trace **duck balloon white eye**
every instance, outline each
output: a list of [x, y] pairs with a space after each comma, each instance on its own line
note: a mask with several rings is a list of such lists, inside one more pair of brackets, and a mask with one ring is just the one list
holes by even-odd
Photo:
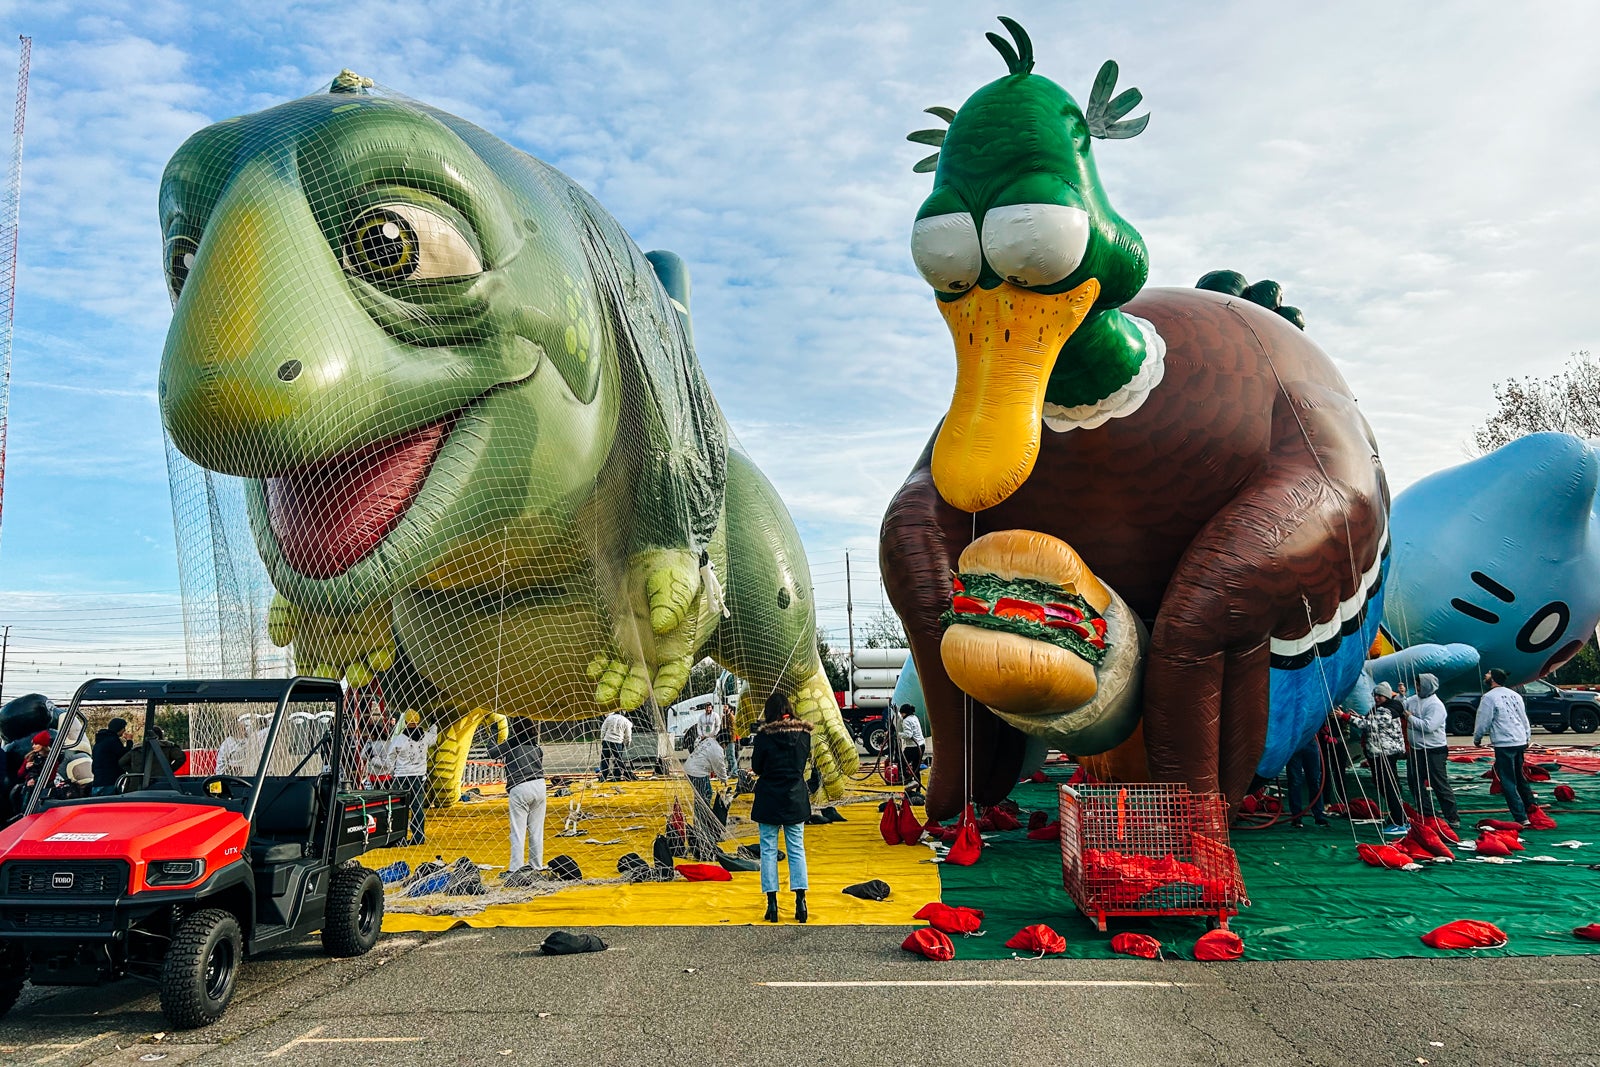
[[364, 212], [347, 227], [344, 243], [344, 267], [369, 282], [391, 282], [469, 276], [482, 272], [482, 263], [472, 246], [453, 224], [433, 212], [412, 204], [392, 203], [374, 207]]
[[1055, 284], [1068, 276], [1083, 260], [1089, 237], [1088, 214], [1080, 208], [1048, 204], [1019, 204], [994, 208], [985, 214], [982, 237], [983, 253], [989, 264], [1000, 276], [1017, 285], [1035, 287]]
[[976, 226], [970, 214], [952, 213], [917, 220], [913, 227], [912, 252], [914, 262], [920, 274], [934, 288], [943, 292], [965, 292], [976, 283], [982, 265], [982, 255]]

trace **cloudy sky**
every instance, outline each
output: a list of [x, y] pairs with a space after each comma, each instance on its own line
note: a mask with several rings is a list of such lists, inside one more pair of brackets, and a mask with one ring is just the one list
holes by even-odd
[[168, 314], [155, 193], [164, 161], [189, 134], [211, 122], [320, 89], [343, 66], [466, 117], [565, 171], [596, 194], [643, 247], [676, 250], [694, 269], [696, 339], [709, 377], [740, 438], [784, 494], [807, 540], [826, 626], [842, 628], [844, 551], [850, 548], [861, 600], [877, 611], [875, 532], [881, 512], [941, 413], [955, 375], [948, 337], [907, 252], [910, 221], [931, 180], [909, 169], [926, 150], [903, 140], [929, 105], [956, 106], [1004, 68], [982, 36], [1001, 12], [1019, 18], [1036, 40], [1038, 69], [1083, 99], [1101, 61], [1115, 57], [1153, 116], [1140, 138], [1096, 146], [1109, 197], [1149, 242], [1153, 285], [1187, 285], [1214, 267], [1278, 279], [1351, 383], [1377, 433], [1394, 488], [1464, 459], [1471, 426], [1489, 411], [1493, 382], [1515, 374], [1547, 374], [1597, 339], [1593, 292], [1600, 286], [1600, 71], [1592, 57], [1600, 7], [1581, 4], [1343, 4], [1296, 11], [1277, 3], [1013, 4], [1008, 7], [919, 3], [760, 5], [644, 3], [173, 2], [0, 3], [0, 28], [34, 36], [0, 585], [0, 620], [15, 627], [5, 693], [105, 664], [174, 661], [177, 569], [154, 382]]

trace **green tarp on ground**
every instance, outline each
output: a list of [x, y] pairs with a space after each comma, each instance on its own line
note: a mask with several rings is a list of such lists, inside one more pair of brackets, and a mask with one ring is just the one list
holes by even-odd
[[[1329, 828], [1292, 829], [1285, 820], [1266, 829], [1234, 829], [1233, 836], [1251, 905], [1229, 924], [1245, 940], [1247, 960], [1325, 960], [1460, 955], [1423, 946], [1420, 935], [1446, 922], [1462, 918], [1492, 921], [1510, 936], [1504, 949], [1479, 951], [1484, 955], [1543, 955], [1595, 953], [1600, 945], [1572, 937], [1571, 929], [1600, 920], [1600, 872], [1587, 866], [1600, 863], [1600, 812], [1600, 802], [1600, 776], [1559, 774], [1534, 788], [1547, 801], [1553, 785], [1564, 780], [1578, 792], [1578, 803], [1546, 805], [1560, 827], [1553, 832], [1525, 832], [1521, 864], [1474, 863], [1466, 851], [1455, 864], [1429, 864], [1419, 871], [1390, 871], [1366, 866], [1357, 859], [1349, 822], [1334, 818]], [[941, 864], [942, 901], [984, 910], [986, 937], [954, 937], [957, 959], [1006, 959], [1014, 953], [1003, 942], [1026, 924], [1045, 923], [1066, 937], [1068, 957], [1111, 958], [1110, 937], [1120, 930], [1146, 931], [1187, 958], [1196, 937], [1206, 929], [1204, 919], [1112, 920], [1105, 934], [1077, 909], [1063, 888], [1058, 843], [1029, 841], [1023, 831], [989, 835], [982, 859], [972, 867]], [[1473, 823], [1484, 817], [1508, 818], [1500, 797], [1490, 795], [1482, 764], [1451, 764], [1467, 840]], [[1057, 810], [1057, 785], [1023, 784], [1012, 795], [1023, 809]], [[1378, 826], [1354, 826], [1360, 841], [1377, 842]], [[1550, 847], [1573, 838], [1586, 843], [1579, 849]], [[1536, 862], [1534, 856], [1551, 856], [1559, 862]]]

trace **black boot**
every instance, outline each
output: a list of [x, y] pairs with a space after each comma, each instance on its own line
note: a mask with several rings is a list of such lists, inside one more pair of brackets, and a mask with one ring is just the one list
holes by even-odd
[[777, 897], [778, 895], [776, 891], [767, 893], [767, 909], [764, 918], [766, 922], [775, 923], [779, 921]]
[[803, 889], [795, 891], [796, 904], [795, 905], [795, 917], [797, 922], [805, 924], [808, 920], [808, 912], [806, 898], [806, 890]]

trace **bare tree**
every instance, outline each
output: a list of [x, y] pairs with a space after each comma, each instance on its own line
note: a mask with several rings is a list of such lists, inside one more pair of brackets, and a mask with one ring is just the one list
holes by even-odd
[[908, 648], [908, 640], [898, 617], [885, 609], [864, 623], [860, 631], [866, 648]]
[[1600, 437], [1600, 362], [1587, 349], [1574, 353], [1562, 370], [1547, 378], [1528, 377], [1508, 379], [1494, 385], [1496, 408], [1493, 415], [1475, 428], [1473, 440], [1480, 454], [1486, 454], [1522, 436], [1543, 431], [1566, 432], [1584, 439]]

